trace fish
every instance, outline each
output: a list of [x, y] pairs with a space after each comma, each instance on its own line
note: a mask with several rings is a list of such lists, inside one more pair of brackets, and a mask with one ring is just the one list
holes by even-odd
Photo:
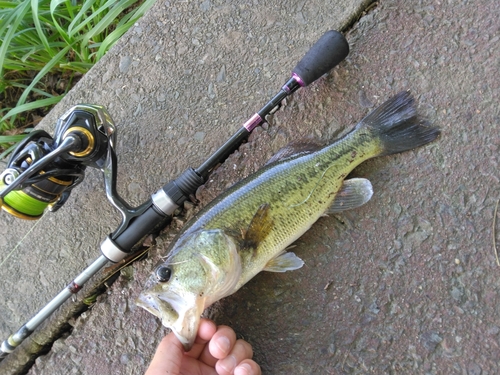
[[323, 215], [356, 208], [366, 203], [372, 197], [373, 191], [370, 181], [363, 178], [345, 179], [356, 166], [371, 158], [398, 153], [417, 148], [435, 140], [440, 134], [439, 128], [431, 125], [418, 115], [415, 100], [408, 90], [397, 94], [373, 110], [347, 134], [329, 145], [320, 148], [304, 143], [283, 149], [261, 169], [231, 187], [207, 205], [186, 224], [169, 246], [165, 260], [155, 267], [136, 303], [159, 318], [164, 326], [171, 329], [187, 351], [193, 346], [203, 311], [215, 302], [234, 293], [261, 271], [282, 272], [299, 269], [305, 263], [295, 254], [286, 249], [301, 236]]

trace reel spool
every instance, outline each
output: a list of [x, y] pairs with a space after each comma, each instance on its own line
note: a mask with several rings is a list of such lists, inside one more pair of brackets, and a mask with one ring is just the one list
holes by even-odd
[[14, 151], [8, 161], [7, 168], [0, 176], [0, 201], [1, 209], [18, 218], [30, 220], [35, 220], [41, 217], [47, 208], [52, 211], [57, 211], [68, 199], [72, 189], [84, 179], [84, 173], [87, 166], [102, 168], [105, 162], [109, 145], [114, 143], [116, 129], [109, 114], [103, 107], [94, 105], [79, 105], [72, 108], [58, 120], [53, 139], [47, 132], [40, 130], [32, 132]]

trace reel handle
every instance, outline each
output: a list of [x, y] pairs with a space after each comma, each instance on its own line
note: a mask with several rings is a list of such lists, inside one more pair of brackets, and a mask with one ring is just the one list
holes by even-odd
[[331, 30], [325, 33], [309, 50], [291, 72], [301, 79], [301, 86], [305, 87], [325, 74], [346, 58], [349, 52], [349, 44], [343, 35], [337, 31]]

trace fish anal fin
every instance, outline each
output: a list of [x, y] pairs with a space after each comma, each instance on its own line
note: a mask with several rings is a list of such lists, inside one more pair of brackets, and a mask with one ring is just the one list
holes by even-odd
[[324, 146], [318, 142], [311, 140], [302, 140], [290, 143], [279, 150], [269, 159], [266, 165], [297, 155], [302, 155], [311, 153], [320, 149]]
[[332, 214], [360, 207], [369, 201], [373, 194], [373, 190], [371, 182], [369, 180], [362, 178], [353, 178], [348, 180], [344, 180], [343, 184], [336, 196], [334, 201], [331, 206], [327, 209], [326, 214]]
[[273, 223], [272, 219], [270, 215], [270, 204], [266, 203], [261, 205], [253, 217], [247, 229], [246, 230], [242, 230], [244, 245], [245, 248], [249, 248], [256, 249], [259, 244], [266, 238], [273, 228]]
[[296, 255], [292, 252], [285, 252], [270, 260], [265, 266], [264, 271], [273, 272], [283, 272], [295, 270], [301, 268], [304, 264], [303, 260]]

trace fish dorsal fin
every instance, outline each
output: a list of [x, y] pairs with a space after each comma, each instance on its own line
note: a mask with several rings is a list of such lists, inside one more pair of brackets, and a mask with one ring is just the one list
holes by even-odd
[[255, 214], [252, 219], [247, 229], [243, 234], [244, 246], [246, 248], [251, 248], [255, 249], [262, 241], [270, 233], [273, 228], [273, 222], [270, 216], [270, 204], [266, 203], [260, 206]]
[[285, 252], [270, 260], [265, 266], [264, 271], [275, 272], [283, 272], [295, 270], [301, 268], [304, 264], [303, 260], [301, 259], [292, 252]]
[[324, 147], [320, 143], [312, 140], [304, 140], [292, 142], [277, 151], [266, 164], [267, 165], [294, 156], [308, 154], [316, 151]]
[[326, 212], [332, 214], [356, 208], [361, 206], [370, 200], [373, 194], [373, 190], [371, 182], [369, 180], [362, 178], [353, 178], [348, 180], [344, 180], [343, 184], [336, 196], [334, 201]]

